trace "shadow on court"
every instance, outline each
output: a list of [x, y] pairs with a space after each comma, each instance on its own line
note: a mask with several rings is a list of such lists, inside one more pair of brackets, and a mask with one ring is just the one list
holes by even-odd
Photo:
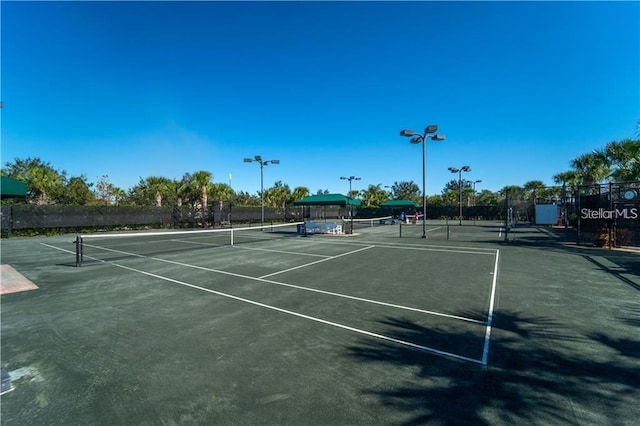
[[[607, 424], [614, 420], [619, 424], [631, 424], [637, 420], [636, 400], [640, 378], [637, 362], [640, 358], [640, 339], [613, 339], [601, 332], [572, 338], [559, 330], [559, 324], [548, 318], [531, 316], [522, 313], [501, 311], [496, 313], [489, 368], [437, 357], [397, 345], [362, 340], [356, 345], [345, 348], [349, 356], [363, 363], [384, 363], [395, 367], [405, 366], [416, 370], [413, 383], [391, 389], [364, 391], [369, 395], [375, 395], [384, 406], [412, 415], [402, 424], [465, 424], [482, 425], [507, 424]], [[385, 318], [382, 322], [389, 327], [385, 334], [403, 340], [415, 341], [438, 332], [399, 318]], [[587, 353], [562, 351], [562, 346], [572, 339], [571, 345], [599, 345], [602, 351], [612, 351], [617, 355], [607, 359], [595, 359]], [[619, 317], [619, 322], [638, 327], [638, 312], [630, 311]], [[441, 339], [464, 341], [466, 336], [442, 332]]]
[[[386, 228], [374, 228], [369, 239], [295, 239], [285, 253], [235, 249], [195, 250], [180, 260], [198, 268], [182, 269], [174, 263], [133, 258], [120, 266], [87, 262], [87, 267], [65, 268], [75, 257], [68, 237], [3, 241], [2, 258], [39, 286], [37, 290], [2, 297], [2, 367], [15, 376], [14, 390], [2, 396], [2, 424], [357, 424], [365, 425], [462, 424], [485, 425], [512, 424], [635, 424], [640, 416], [640, 309], [639, 254], [572, 246], [533, 228], [520, 232], [513, 242], [466, 244], [385, 236]], [[486, 366], [481, 365], [485, 325], [464, 323], [352, 300], [336, 299], [241, 276], [288, 271], [269, 279], [396, 303], [407, 302], [469, 319], [486, 320], [494, 262], [497, 285]], [[375, 333], [389, 339], [378, 338], [266, 308], [266, 304]], [[232, 293], [265, 305], [251, 304], [203, 292], [202, 288]], [[459, 245], [468, 251], [499, 250], [499, 256], [464, 255], [448, 249]], [[375, 245], [394, 247], [405, 244], [402, 252], [360, 249]], [[292, 252], [305, 252], [308, 256], [291, 263]], [[176, 280], [199, 285], [198, 289], [175, 284]], [[108, 252], [115, 259], [125, 258], [121, 252]], [[154, 254], [165, 247], [150, 247]], [[424, 346], [423, 350], [400, 342]]]

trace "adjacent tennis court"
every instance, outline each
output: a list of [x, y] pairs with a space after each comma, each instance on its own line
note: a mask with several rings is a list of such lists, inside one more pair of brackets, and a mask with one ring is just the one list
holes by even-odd
[[[511, 423], [519, 420], [542, 424], [559, 419], [567, 424], [635, 420], [639, 360], [636, 317], [640, 312], [637, 254], [583, 249], [563, 245], [547, 230], [520, 229], [518, 243], [504, 243], [499, 224], [471, 224], [385, 225], [378, 221], [356, 226], [354, 235], [330, 234], [305, 235], [296, 224], [251, 229], [124, 233], [7, 240], [2, 245], [2, 264], [10, 264], [39, 288], [2, 296], [2, 367], [12, 378], [12, 390], [2, 395], [3, 423], [146, 424], [392, 424], [434, 422]], [[536, 246], [542, 238], [547, 245], [542, 250]]]

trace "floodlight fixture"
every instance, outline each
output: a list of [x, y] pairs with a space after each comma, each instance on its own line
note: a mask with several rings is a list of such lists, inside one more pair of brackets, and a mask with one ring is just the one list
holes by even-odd
[[438, 126], [434, 124], [426, 126], [422, 135], [412, 130], [405, 129], [401, 130], [400, 135], [406, 137], [411, 137], [410, 142], [413, 144], [422, 144], [422, 201], [423, 209], [422, 238], [427, 238], [426, 233], [426, 203], [427, 199], [426, 194], [426, 145], [427, 135], [430, 135], [429, 139], [436, 141], [441, 141], [445, 139], [444, 135], [434, 134], [438, 131]]
[[[350, 195], [352, 191], [352, 181], [355, 180], [361, 180], [361, 178], [352, 175], [348, 177], [344, 176], [339, 177], [342, 180], [348, 180], [349, 182], [349, 191], [348, 195], [350, 198]], [[351, 222], [350, 231], [349, 233], [353, 234], [353, 203], [350, 203], [350, 218]]]
[[[462, 172], [470, 172], [472, 167], [466, 165], [459, 168], [454, 167], [450, 167], [447, 169], [453, 173], [458, 173], [459, 177], [458, 181], [459, 193], [459, 225], [462, 225], [462, 177], [461, 179]], [[475, 183], [474, 186], [475, 189]]]
[[281, 162], [278, 160], [263, 160], [261, 155], [255, 155], [253, 159], [251, 158], [244, 158], [243, 161], [247, 163], [258, 162], [260, 166], [260, 171], [261, 183], [260, 181], [261, 189], [260, 193], [261, 197], [261, 226], [264, 226], [264, 186], [263, 169], [265, 165], [272, 164], [278, 164]]

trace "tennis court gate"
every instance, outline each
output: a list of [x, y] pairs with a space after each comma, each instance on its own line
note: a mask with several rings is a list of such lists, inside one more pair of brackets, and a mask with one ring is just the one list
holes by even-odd
[[504, 196], [504, 216], [505, 224], [509, 227], [513, 227], [519, 224], [563, 226], [568, 227], [577, 225], [577, 217], [576, 194], [564, 185], [560, 186], [539, 187], [532, 190], [515, 187], [506, 190]]
[[578, 221], [577, 226], [578, 244], [591, 244], [603, 247], [640, 247], [640, 181], [633, 181], [579, 186], [578, 191]]

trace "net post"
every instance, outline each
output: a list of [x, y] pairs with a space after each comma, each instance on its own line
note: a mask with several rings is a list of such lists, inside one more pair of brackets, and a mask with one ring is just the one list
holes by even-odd
[[78, 236], [77, 234], [75, 242], [76, 248], [76, 267], [80, 267], [82, 265], [83, 255], [83, 243], [82, 238], [79, 234]]
[[234, 228], [231, 228], [230, 233], [230, 245], [233, 246], [234, 246]]
[[399, 224], [399, 238], [402, 238], [402, 226], [403, 228], [402, 220]]
[[509, 219], [509, 191], [508, 188], [505, 192], [505, 226], [504, 224], [505, 230], [504, 241], [507, 242], [509, 241], [508, 237], [509, 227], [510, 226]]
[[446, 239], [449, 240], [450, 234], [450, 228], [448, 220], [448, 216], [446, 219]]

